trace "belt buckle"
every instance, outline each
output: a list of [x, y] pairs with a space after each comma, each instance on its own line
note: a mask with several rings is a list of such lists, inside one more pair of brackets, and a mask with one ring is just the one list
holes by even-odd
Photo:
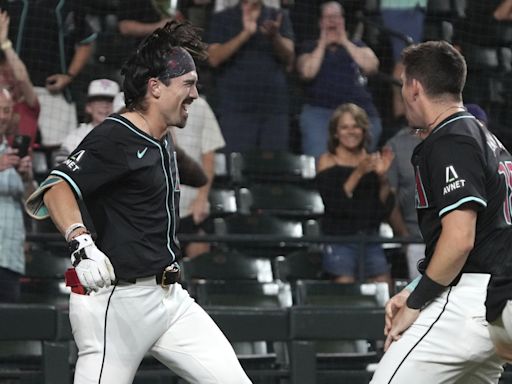
[[[166, 267], [162, 273], [161, 287], [165, 288], [178, 281], [179, 277], [179, 274], [180, 270], [178, 264], [174, 263]], [[172, 278], [168, 275], [177, 275], [178, 278], [170, 279]]]

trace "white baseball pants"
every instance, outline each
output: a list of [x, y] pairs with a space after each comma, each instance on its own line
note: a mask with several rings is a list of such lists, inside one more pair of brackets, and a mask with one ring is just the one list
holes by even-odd
[[486, 290], [490, 275], [484, 274], [463, 274], [458, 284], [448, 289], [425, 308], [412, 326], [404, 333], [400, 339], [392, 344], [381, 360], [370, 384], [446, 384], [450, 383], [465, 384], [497, 384], [503, 370], [502, 366], [504, 362], [497, 357], [487, 329], [487, 323], [485, 319], [485, 306]]
[[181, 377], [194, 384], [250, 384], [251, 382], [244, 372], [229, 342], [207, 313], [199, 306], [178, 283], [164, 289], [156, 284], [153, 278], [138, 279], [136, 284], [113, 287], [88, 295], [71, 294], [70, 303], [70, 319], [75, 341], [79, 349], [74, 384], [131, 384], [140, 363], [147, 351]]

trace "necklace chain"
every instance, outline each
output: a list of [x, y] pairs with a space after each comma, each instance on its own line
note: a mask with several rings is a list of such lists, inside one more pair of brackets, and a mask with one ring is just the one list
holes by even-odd
[[140, 110], [135, 109], [134, 110], [144, 121], [147, 127], [149, 132], [147, 133], [151, 136], [153, 136], [152, 132], [151, 131], [151, 127], [144, 115], [139, 111]]
[[450, 106], [444, 110], [439, 114], [437, 116], [434, 120], [434, 121], [428, 124], [427, 125], [428, 129], [429, 128], [435, 125], [440, 117], [445, 113], [450, 110], [455, 108], [459, 109], [462, 107], [460, 106]]

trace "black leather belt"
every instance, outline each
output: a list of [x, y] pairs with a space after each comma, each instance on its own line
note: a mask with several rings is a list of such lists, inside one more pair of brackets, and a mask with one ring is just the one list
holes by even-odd
[[[162, 287], [166, 287], [180, 281], [180, 268], [178, 263], [173, 263], [168, 266], [160, 273], [154, 274], [156, 284], [161, 285]], [[136, 277], [132, 279], [118, 279], [118, 282], [123, 283], [136, 284], [138, 279]], [[150, 276], [144, 276], [147, 277], [152, 277]]]

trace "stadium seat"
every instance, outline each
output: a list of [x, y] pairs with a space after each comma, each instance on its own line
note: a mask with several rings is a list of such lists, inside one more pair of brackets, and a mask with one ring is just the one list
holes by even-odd
[[246, 188], [241, 188], [238, 193], [239, 199], [239, 212], [244, 214], [257, 213], [264, 213], [274, 215], [281, 217], [298, 218], [302, 220], [314, 217], [320, 217], [324, 212], [324, 207], [322, 199], [318, 191], [309, 189], [302, 188], [298, 186], [281, 183], [275, 183], [271, 184], [256, 184]]
[[62, 306], [67, 306], [69, 299], [70, 290], [65, 286], [64, 279], [64, 273], [71, 265], [67, 250], [65, 246], [61, 247], [66, 251], [62, 251], [64, 255], [55, 252], [56, 248], [43, 247], [39, 245], [33, 245], [30, 253], [26, 258], [26, 271], [21, 280], [21, 301], [25, 303], [41, 303], [52, 304]]
[[279, 256], [274, 259], [273, 265], [275, 278], [280, 280], [289, 282], [293, 285], [297, 280], [302, 279], [312, 280], [323, 279], [324, 275], [322, 267], [322, 251], [317, 247], [310, 247], [292, 252], [284, 256]]
[[214, 218], [217, 217], [221, 217], [236, 213], [237, 211], [237, 205], [235, 191], [228, 189], [218, 189], [214, 188], [210, 190], [208, 198], [210, 205], [210, 217]]
[[182, 272], [182, 278], [191, 294], [194, 294], [193, 289], [194, 283], [200, 280], [226, 280], [235, 281], [249, 280], [263, 282], [273, 282], [272, 266], [269, 259], [263, 258], [253, 258], [235, 250], [217, 250], [203, 254], [191, 259], [184, 259], [182, 262], [183, 267]]
[[[338, 284], [330, 281], [310, 280], [297, 280], [292, 290], [295, 307], [302, 308], [308, 308], [321, 311], [326, 308], [351, 310], [374, 309], [383, 310], [385, 303], [389, 298], [389, 291], [387, 283], [349, 284]], [[356, 369], [365, 373], [368, 366], [377, 362], [380, 357], [380, 346], [375, 341], [373, 337], [356, 337], [355, 334], [348, 337], [342, 337], [340, 333], [337, 338], [334, 334], [330, 339], [326, 337], [315, 341], [316, 359], [316, 365], [320, 370], [331, 371], [339, 371]], [[343, 328], [347, 325], [344, 318], [340, 322], [339, 326]]]
[[[271, 257], [288, 253], [301, 247], [299, 243], [287, 244], [282, 242], [279, 238], [300, 238], [304, 235], [303, 224], [299, 221], [281, 219], [268, 215], [237, 215], [239, 214], [224, 218], [220, 218], [214, 219], [214, 232], [218, 235], [247, 235], [251, 240], [229, 244], [230, 248], [236, 249], [252, 256]], [[268, 236], [274, 238], [272, 241], [264, 241], [256, 239], [252, 240], [251, 235], [260, 236]]]
[[327, 384], [336, 383], [365, 384], [370, 381], [372, 374], [369, 369], [370, 365], [378, 361], [381, 355], [380, 348], [372, 353], [339, 355], [325, 354], [319, 351], [319, 346], [326, 342], [331, 343], [341, 340], [346, 342], [352, 340], [369, 340], [375, 345], [380, 345], [384, 339], [383, 331], [384, 325], [384, 308], [347, 308], [332, 306], [315, 307], [307, 306], [295, 306], [290, 309], [290, 332], [292, 340], [290, 349], [292, 380], [293, 384]]
[[[212, 308], [222, 308], [234, 310], [244, 310], [259, 311], [263, 314], [267, 311], [285, 311], [285, 308], [291, 305], [291, 297], [289, 285], [277, 282], [263, 283], [256, 281], [222, 281], [200, 280], [195, 283], [196, 301], [210, 313]], [[279, 383], [278, 378], [289, 368], [286, 345], [278, 341], [284, 341], [283, 336], [278, 340], [271, 338], [261, 332], [257, 335], [250, 336], [241, 334], [238, 339], [230, 339], [240, 361], [250, 376], [258, 377], [262, 375], [268, 378], [276, 375], [275, 381], [262, 381], [262, 383]], [[270, 333], [276, 325], [268, 324]], [[240, 332], [240, 323], [237, 328], [239, 334]], [[261, 328], [264, 324], [258, 324], [257, 327]], [[219, 325], [224, 331], [223, 326]]]
[[230, 159], [230, 171], [233, 182], [238, 184], [257, 181], [273, 181], [306, 182], [312, 180], [315, 176], [315, 159], [311, 156], [301, 155], [297, 155], [287, 152], [272, 151], [254, 150], [254, 151], [242, 153], [232, 153]]

